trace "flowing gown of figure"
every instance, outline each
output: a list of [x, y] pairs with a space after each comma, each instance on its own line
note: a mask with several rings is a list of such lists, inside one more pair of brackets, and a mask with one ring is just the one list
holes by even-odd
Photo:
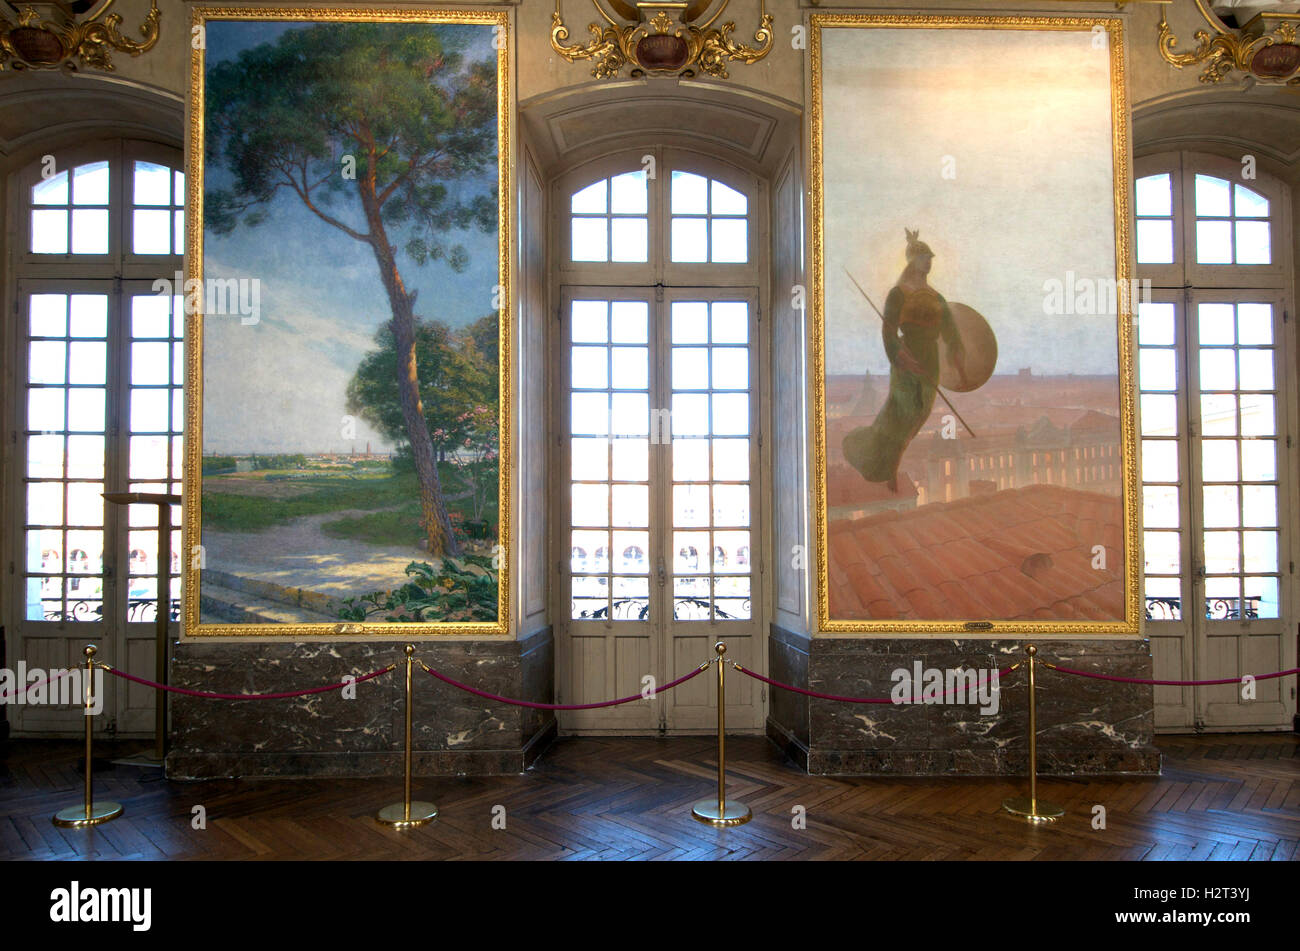
[[[939, 339], [941, 335], [951, 350], [960, 350], [961, 342], [946, 301], [940, 294], [928, 285], [906, 287], [899, 283], [891, 290], [885, 302], [882, 332], [886, 354], [891, 363], [890, 386], [887, 400], [872, 424], [854, 429], [845, 436], [842, 445], [844, 457], [870, 482], [889, 482], [894, 489], [901, 458], [910, 442], [928, 419], [936, 396], [940, 367]], [[905, 347], [922, 369], [924, 377], [903, 367], [898, 360], [900, 347]]]

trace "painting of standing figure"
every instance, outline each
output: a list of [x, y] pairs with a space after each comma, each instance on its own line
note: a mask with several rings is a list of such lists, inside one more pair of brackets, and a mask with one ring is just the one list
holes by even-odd
[[[1121, 26], [1116, 19], [814, 14], [813, 327], [819, 628], [827, 631], [1134, 632], [1138, 630], [1134, 441], [1128, 238], [1128, 188]], [[1060, 287], [1088, 287], [1091, 305], [1060, 307]]]
[[[189, 157], [190, 279], [201, 306], [186, 305], [191, 364], [186, 481], [188, 571], [185, 614], [188, 634], [489, 633], [504, 631], [508, 521], [508, 381], [509, 197], [506, 18], [494, 12], [197, 8], [191, 120], [202, 145]], [[257, 291], [240, 297], [256, 307], [215, 308], [217, 284]]]

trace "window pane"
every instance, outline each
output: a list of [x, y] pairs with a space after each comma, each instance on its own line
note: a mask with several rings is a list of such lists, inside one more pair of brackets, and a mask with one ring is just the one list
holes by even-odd
[[648, 304], [643, 301], [614, 301], [612, 305], [612, 323], [611, 340], [616, 343], [638, 343], [643, 344], [648, 341]]
[[1274, 441], [1269, 439], [1246, 439], [1241, 441], [1241, 457], [1242, 479], [1246, 481], [1271, 481], [1276, 479], [1276, 449]]
[[1236, 221], [1237, 264], [1271, 264], [1270, 224], [1266, 221]]
[[72, 202], [77, 205], [107, 205], [109, 198], [109, 165], [106, 161], [79, 166], [74, 171]]
[[748, 414], [749, 410], [749, 401], [748, 394], [714, 394], [712, 398], [713, 410], [713, 418], [712, 433], [719, 435], [748, 435], [750, 430]]
[[1272, 572], [1277, 570], [1278, 533], [1268, 531], [1248, 531], [1243, 534], [1243, 543], [1245, 559], [1245, 571], [1250, 572]]
[[172, 169], [166, 166], [138, 160], [134, 162], [133, 203], [137, 205], [168, 205], [172, 203], [173, 186], [172, 181]]
[[644, 347], [614, 347], [612, 353], [612, 378], [614, 389], [648, 389], [648, 374], [649, 370], [648, 349]]
[[1207, 573], [1216, 574], [1232, 574], [1240, 571], [1239, 532], [1204, 532], [1204, 548]]
[[592, 301], [576, 300], [571, 303], [571, 332], [573, 342], [594, 343], [605, 343], [608, 338], [608, 304], [604, 301]]
[[1270, 436], [1276, 434], [1275, 411], [1275, 398], [1270, 395], [1247, 395], [1240, 398], [1241, 408], [1241, 430], [1243, 436]]
[[611, 195], [610, 210], [616, 214], [646, 214], [648, 210], [648, 198], [647, 177], [645, 171], [637, 171], [614, 176], [611, 180]]
[[712, 332], [711, 339], [714, 344], [745, 344], [748, 340], [748, 303], [742, 302], [715, 302], [712, 306]]
[[712, 260], [717, 263], [746, 263], [748, 254], [747, 219], [716, 218], [711, 220], [712, 236]]
[[1172, 396], [1144, 394], [1140, 397], [1142, 436], [1177, 436], [1176, 397]]
[[612, 450], [612, 478], [621, 481], [644, 481], [648, 478], [649, 440], [622, 437], [613, 441]]
[[32, 203], [38, 205], [65, 205], [69, 203], [68, 180], [68, 171], [62, 171], [37, 183], [32, 189]]
[[1272, 305], [1256, 303], [1239, 303], [1237, 309], [1239, 342], [1244, 345], [1268, 345], [1273, 342], [1272, 327]]
[[1274, 388], [1273, 360], [1273, 352], [1269, 350], [1242, 349], [1238, 353], [1240, 365], [1240, 388], [1251, 390], [1270, 390]]
[[66, 334], [66, 322], [67, 298], [60, 294], [34, 294], [29, 299], [30, 335], [34, 337], [48, 336], [61, 337]]
[[707, 218], [673, 218], [671, 222], [671, 258], [674, 263], [700, 263], [707, 262]]
[[133, 211], [133, 252], [137, 254], [170, 254], [172, 245], [171, 224], [171, 212], [160, 210], [138, 210]]
[[1142, 456], [1142, 479], [1149, 482], [1178, 482], [1177, 443], [1171, 440], [1154, 440], [1144, 439], [1141, 444]]
[[1237, 399], [1234, 395], [1219, 394], [1217, 395], [1202, 395], [1201, 400], [1201, 432], [1206, 435], [1237, 435]]
[[1230, 345], [1234, 343], [1234, 309], [1232, 304], [1218, 303], [1201, 303], [1198, 308], [1199, 326], [1199, 342], [1204, 345]]
[[1204, 264], [1228, 264], [1232, 262], [1231, 221], [1198, 221], [1196, 226], [1197, 242], [1197, 262]]
[[1150, 528], [1179, 528], [1180, 521], [1178, 487], [1171, 486], [1145, 485], [1142, 490], [1144, 511], [1143, 526]]
[[71, 319], [69, 329], [69, 336], [82, 338], [97, 337], [105, 337], [107, 333], [107, 295], [80, 294], [71, 296], [70, 301]]
[[708, 350], [703, 347], [675, 347], [672, 352], [672, 364], [671, 368], [672, 386], [676, 390], [707, 389], [709, 384], [709, 369]]
[[1230, 215], [1229, 183], [1224, 180], [1205, 175], [1199, 174], [1195, 176], [1195, 211], [1197, 216], [1219, 216], [1226, 217]]
[[1278, 594], [1279, 586], [1277, 578], [1253, 578], [1249, 577], [1244, 579], [1246, 597], [1251, 611], [1259, 618], [1279, 618], [1279, 603]]
[[1269, 216], [1269, 202], [1261, 195], [1239, 184], [1235, 188], [1235, 217], [1265, 218]]
[[671, 213], [675, 215], [684, 214], [694, 214], [703, 215], [708, 213], [708, 179], [700, 175], [679, 171], [673, 171], [671, 177]]
[[571, 350], [571, 385], [578, 389], [602, 389], [608, 386], [608, 350], [604, 347], [573, 346]]
[[712, 386], [716, 389], [748, 389], [748, 352], [746, 348], [729, 347], [713, 348], [712, 355]]
[[709, 478], [709, 446], [707, 441], [698, 439], [674, 439], [673, 444], [673, 480], [685, 482], [706, 482]]
[[713, 439], [713, 477], [718, 480], [745, 481], [749, 480], [749, 452], [750, 444], [748, 439]]
[[1202, 447], [1202, 461], [1203, 479], [1208, 482], [1232, 482], [1238, 479], [1237, 443], [1233, 440], [1204, 440]]
[[578, 214], [604, 214], [607, 210], [607, 180], [601, 180], [575, 193], [571, 200], [571, 213]]
[[1203, 390], [1230, 390], [1236, 387], [1236, 360], [1234, 351], [1230, 349], [1205, 349], [1200, 352], [1200, 385]]
[[1172, 215], [1171, 176], [1167, 173], [1139, 178], [1136, 182], [1136, 214], [1140, 216], [1168, 216]]
[[1137, 248], [1137, 262], [1145, 264], [1166, 264], [1174, 262], [1172, 221], [1167, 219], [1138, 219], [1136, 226]]
[[671, 419], [672, 432], [674, 436], [708, 435], [709, 431], [709, 397], [704, 394], [686, 394], [676, 393], [672, 396]]
[[611, 261], [641, 263], [648, 261], [648, 220], [644, 218], [613, 218], [612, 223], [612, 250]]
[[711, 184], [711, 202], [710, 213], [714, 215], [747, 215], [747, 199], [745, 195], [719, 181], [713, 180]]
[[1277, 525], [1277, 491], [1274, 485], [1249, 485], [1242, 487], [1242, 493], [1244, 524], [1248, 526], [1273, 527]]
[[708, 307], [707, 303], [691, 301], [672, 303], [671, 328], [671, 339], [674, 344], [682, 344], [707, 343], [709, 338]]
[[1170, 350], [1142, 348], [1139, 352], [1139, 379], [1142, 390], [1175, 390], [1177, 386], [1174, 352]]
[[571, 478], [578, 480], [605, 480], [608, 476], [608, 456], [609, 444], [606, 439], [574, 438], [570, 442], [571, 465]]
[[72, 251], [76, 254], [106, 254], [108, 250], [108, 236], [109, 214], [107, 209], [75, 209], [72, 213]]
[[1167, 302], [1140, 302], [1139, 307], [1138, 338], [1140, 346], [1170, 346], [1174, 345], [1175, 315], [1174, 304]]
[[1236, 527], [1240, 525], [1240, 514], [1238, 510], [1238, 486], [1205, 486], [1202, 491], [1204, 508], [1204, 524], [1209, 527]]
[[62, 384], [65, 380], [66, 343], [60, 341], [32, 341], [29, 347], [28, 381], [32, 383], [51, 384]]
[[572, 221], [572, 260], [577, 261], [604, 262], [608, 260], [607, 234], [608, 218], [580, 218], [574, 217]]
[[31, 220], [31, 249], [33, 253], [48, 254], [66, 254], [68, 250], [68, 212], [63, 210], [33, 210]]

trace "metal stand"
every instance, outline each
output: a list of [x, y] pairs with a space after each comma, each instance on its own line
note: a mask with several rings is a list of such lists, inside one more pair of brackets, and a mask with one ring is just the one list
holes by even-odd
[[718, 718], [718, 778], [716, 799], [706, 799], [694, 804], [692, 814], [695, 819], [719, 827], [738, 826], [751, 820], [752, 814], [748, 806], [740, 802], [727, 802], [725, 795], [725, 675], [724, 667], [726, 647], [725, 642], [720, 641], [715, 644], [718, 669], [718, 696], [717, 700]]
[[412, 675], [414, 646], [409, 644], [405, 647], [406, 659], [405, 692], [405, 765], [404, 798], [402, 802], [386, 806], [379, 811], [376, 817], [379, 822], [399, 828], [408, 828], [426, 824], [437, 816], [437, 807], [432, 803], [420, 801], [411, 802], [412, 755]]
[[[156, 577], [155, 662], [155, 681], [164, 684], [168, 682], [167, 662], [170, 616], [170, 581], [171, 549], [171, 506], [182, 504], [182, 496], [172, 494], [131, 492], [127, 493], [104, 493], [102, 497], [115, 504], [155, 504], [158, 509], [158, 552]], [[152, 754], [142, 753], [130, 758], [137, 765], [162, 765], [166, 750], [166, 692], [157, 690], [155, 702], [155, 747]]]
[[1031, 823], [1045, 823], [1054, 821], [1064, 815], [1064, 808], [1046, 801], [1040, 801], [1037, 796], [1036, 757], [1036, 704], [1035, 671], [1036, 646], [1031, 644], [1025, 649], [1028, 656], [1029, 726], [1030, 787], [1030, 797], [1012, 797], [1003, 801], [1003, 808], [1015, 815], [1021, 816]]
[[120, 816], [124, 808], [117, 802], [94, 803], [92, 797], [92, 742], [94, 687], [94, 656], [97, 648], [89, 644], [84, 650], [86, 658], [84, 693], [85, 752], [84, 804], [63, 808], [52, 817], [53, 824], [62, 827], [83, 827], [97, 825]]

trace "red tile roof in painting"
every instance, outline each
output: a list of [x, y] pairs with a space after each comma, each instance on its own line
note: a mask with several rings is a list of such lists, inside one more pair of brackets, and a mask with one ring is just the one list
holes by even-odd
[[[1118, 497], [1048, 485], [1037, 485], [949, 502], [929, 504], [907, 512], [881, 512], [853, 519], [829, 520], [829, 605], [831, 618], [846, 620], [1043, 620], [1112, 621], [1123, 619], [1122, 506]], [[1105, 545], [1105, 569], [1092, 568], [1095, 545]]]

